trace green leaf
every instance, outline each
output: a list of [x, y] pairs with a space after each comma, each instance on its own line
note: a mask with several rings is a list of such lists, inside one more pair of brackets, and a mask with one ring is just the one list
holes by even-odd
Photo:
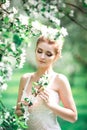
[[87, 7], [87, 5], [85, 1], [86, 0], [83, 0], [82, 4], [83, 2], [83, 7]]
[[35, 89], [33, 85], [32, 90], [32, 94], [36, 93], [37, 92], [36, 87]]
[[44, 8], [42, 8], [41, 11], [44, 12], [47, 10]]
[[13, 42], [17, 45], [15, 46], [20, 46], [23, 40], [24, 39], [18, 36], [20, 35], [14, 34], [13, 38]]
[[37, 82], [33, 82], [33, 85], [36, 86], [39, 84]]
[[6, 24], [9, 23], [9, 17], [7, 15], [4, 19], [4, 21]]
[[24, 129], [27, 129], [29, 127], [23, 122], [19, 122], [20, 126]]
[[2, 4], [6, 3], [6, 0], [0, 0], [0, 4]]
[[3, 33], [3, 35], [5, 38], [9, 38], [9, 32], [7, 31]]
[[23, 99], [27, 102], [29, 102], [29, 98], [27, 98]]
[[46, 2], [46, 0], [42, 0], [40, 1]]

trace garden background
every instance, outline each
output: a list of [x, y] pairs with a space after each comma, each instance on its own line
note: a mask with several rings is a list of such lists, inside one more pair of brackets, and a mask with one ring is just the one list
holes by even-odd
[[[43, 3], [39, 7], [39, 11], [36, 5], [39, 3], [39, 0], [35, 1], [37, 2], [36, 4], [34, 0], [34, 4], [33, 6], [33, 1], [29, 3], [28, 0], [27, 1], [21, 0], [17, 3], [17, 2], [18, 1], [14, 0], [10, 2], [10, 9], [8, 6], [8, 12], [4, 9], [7, 9], [0, 5], [0, 6], [2, 14], [1, 13], [2, 18], [0, 22], [0, 27], [1, 27], [0, 31], [4, 34], [3, 37], [5, 44], [6, 43], [6, 39], [8, 39], [8, 41], [12, 42], [11, 38], [13, 38], [14, 43], [18, 45], [17, 47], [19, 47], [21, 43], [22, 44], [21, 48], [22, 48], [24, 44], [26, 55], [26, 61], [23, 67], [24, 68], [19, 69], [18, 66], [14, 69], [13, 70], [13, 74], [11, 80], [6, 81], [6, 82], [8, 86], [6, 90], [1, 93], [2, 96], [0, 98], [4, 104], [7, 108], [11, 108], [15, 106], [17, 101], [18, 90], [19, 86], [20, 79], [23, 74], [27, 72], [31, 72], [36, 71], [37, 67], [35, 61], [34, 55], [35, 45], [37, 39], [37, 35], [32, 34], [32, 37], [26, 37], [30, 34], [29, 33], [25, 35], [19, 35], [25, 33], [24, 29], [25, 30], [27, 30], [25, 26], [21, 27], [21, 23], [18, 23], [18, 21], [15, 21], [15, 25], [16, 29], [15, 28], [12, 30], [10, 26], [9, 25], [10, 21], [7, 13], [12, 11], [11, 10], [14, 6], [16, 13], [15, 12], [14, 15], [13, 19], [18, 18], [19, 18], [19, 14], [23, 15], [21, 21], [26, 18], [24, 16], [32, 17], [30, 15], [30, 14], [34, 16], [37, 14], [41, 15], [41, 11], [43, 15], [44, 13], [43, 17], [46, 16], [42, 20], [42, 16], [40, 16], [39, 21], [46, 24], [47, 25], [49, 25], [48, 16], [45, 14], [49, 13], [49, 14], [53, 12], [53, 15], [56, 14], [55, 17], [61, 20], [61, 25], [67, 28], [68, 34], [69, 35], [65, 38], [63, 50], [61, 59], [55, 63], [54, 68], [56, 72], [65, 74], [68, 78], [70, 82], [73, 95], [77, 107], [78, 113], [78, 120], [74, 123], [73, 124], [65, 121], [59, 118], [58, 120], [59, 120], [62, 130], [87, 130], [87, 100], [86, 102], [87, 94], [87, 4], [84, 0], [82, 1], [79, 0], [75, 1], [73, 0], [72, 3], [68, 0], [59, 2], [58, 5], [58, 15], [54, 9], [55, 3], [56, 1], [53, 2], [49, 0], [44, 0], [40, 1]], [[2, 51], [0, 49], [0, 63], [1, 61], [2, 55]], [[3, 28], [7, 30], [2, 30], [2, 28]], [[48, 5], [50, 10], [49, 12], [48, 7]], [[6, 29], [11, 29], [9, 31]], [[16, 52], [15, 56], [15, 58], [17, 54]], [[6, 17], [3, 15], [6, 14]], [[0, 32], [0, 36], [2, 36], [1, 34]], [[25, 41], [27, 45], [25, 45]], [[22, 53], [21, 51], [19, 55]], [[36, 21], [38, 18], [37, 16]], [[22, 25], [24, 25], [23, 22]], [[10, 34], [7, 33], [10, 32]], [[13, 22], [12, 20], [11, 23]], [[8, 25], [9, 27], [6, 26]], [[21, 39], [24, 38], [23, 40]], [[23, 56], [21, 59], [22, 60]]]

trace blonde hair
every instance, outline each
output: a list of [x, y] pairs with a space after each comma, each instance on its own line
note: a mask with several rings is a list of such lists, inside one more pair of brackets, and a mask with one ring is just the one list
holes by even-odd
[[38, 44], [42, 42], [45, 42], [50, 45], [54, 45], [55, 52], [56, 54], [60, 54], [61, 56], [61, 52], [63, 45], [63, 41], [61, 39], [55, 40], [50, 40], [50, 39], [43, 36], [39, 37], [36, 44], [36, 49], [38, 45]]

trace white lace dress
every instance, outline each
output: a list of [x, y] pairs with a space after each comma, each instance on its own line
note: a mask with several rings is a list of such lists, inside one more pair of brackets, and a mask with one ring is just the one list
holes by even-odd
[[[36, 101], [36, 105], [35, 106], [31, 111], [29, 114], [29, 116], [27, 122], [29, 128], [26, 130], [61, 130], [61, 129], [57, 120], [57, 116], [45, 105], [42, 99], [38, 96], [37, 96], [35, 100]], [[55, 100], [58, 104], [59, 102], [59, 98], [58, 93], [48, 87], [46, 88], [50, 89], [50, 91], [52, 96], [51, 97], [52, 99], [50, 100], [54, 101]], [[28, 97], [26, 90], [30, 80], [30, 77], [27, 82], [24, 90], [23, 93], [21, 100], [24, 101], [22, 100], [26, 97]], [[28, 112], [26, 108], [26, 112], [27, 111], [26, 113]], [[52, 78], [52, 80], [51, 83], [53, 80]]]

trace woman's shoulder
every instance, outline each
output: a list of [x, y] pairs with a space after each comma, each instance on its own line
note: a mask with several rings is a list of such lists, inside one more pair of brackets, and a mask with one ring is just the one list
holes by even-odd
[[59, 73], [55, 72], [57, 78], [61, 80], [67, 80], [68, 79], [67, 76], [61, 73]]
[[28, 81], [29, 77], [30, 79], [33, 74], [33, 72], [31, 73], [26, 73], [22, 75], [20, 79], [20, 83], [21, 89], [24, 89], [25, 86], [27, 81]]
[[25, 80], [32, 76], [34, 73], [35, 72], [29, 72], [31, 73], [26, 73], [21, 76], [22, 77], [20, 78]]
[[69, 81], [66, 75], [60, 73], [56, 73], [56, 81], [60, 82], [62, 84], [69, 84]]

